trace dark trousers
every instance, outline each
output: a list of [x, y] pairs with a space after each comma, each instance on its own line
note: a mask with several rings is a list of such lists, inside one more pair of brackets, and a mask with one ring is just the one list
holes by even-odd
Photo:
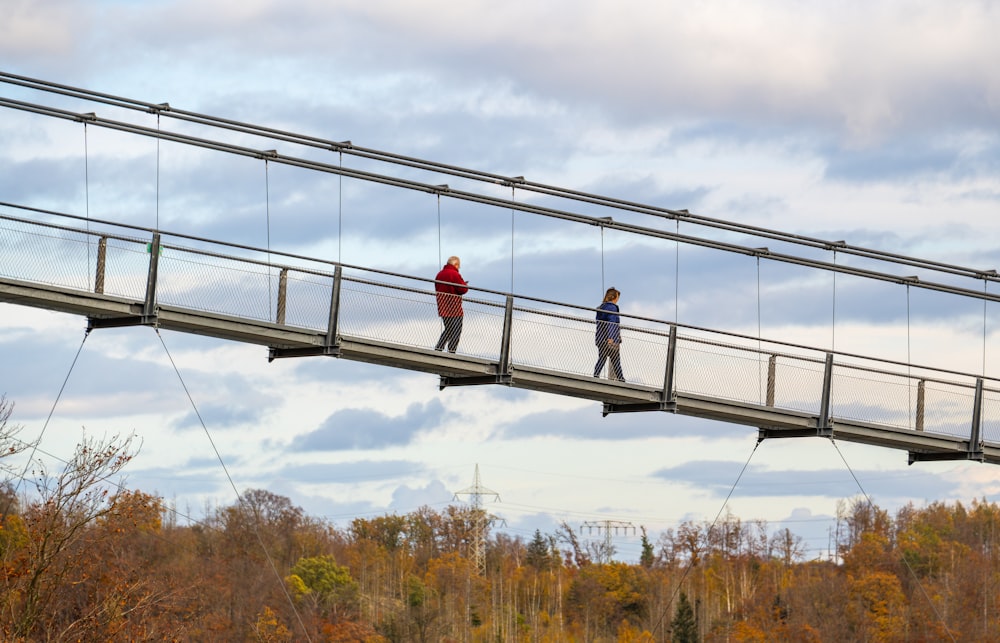
[[444, 327], [436, 346], [435, 350], [443, 350], [447, 342], [449, 352], [456, 352], [462, 331], [463, 317], [441, 317]]
[[599, 377], [606, 361], [610, 359], [611, 368], [614, 374], [609, 373], [609, 379], [624, 380], [620, 358], [620, 344], [607, 342], [597, 345], [599, 356], [594, 371], [594, 376]]

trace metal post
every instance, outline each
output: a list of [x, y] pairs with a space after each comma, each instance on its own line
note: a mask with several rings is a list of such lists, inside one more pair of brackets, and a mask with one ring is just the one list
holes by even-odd
[[332, 287], [329, 320], [326, 341], [326, 347], [333, 347], [337, 345], [338, 339], [339, 307], [342, 276], [342, 267], [338, 264], [335, 268]]
[[829, 434], [830, 428], [829, 420], [832, 383], [833, 357], [833, 353], [827, 353], [825, 361], [823, 385], [820, 410], [817, 420], [817, 431], [822, 435]]
[[276, 313], [276, 324], [285, 325], [286, 313], [287, 281], [288, 268], [282, 268], [279, 275], [278, 295]]
[[156, 292], [156, 288], [158, 269], [158, 261], [160, 254], [160, 233], [154, 233], [149, 248], [150, 257], [147, 281], [147, 287], [143, 313], [146, 322], [150, 321], [155, 312]]
[[766, 406], [771, 407], [775, 407], [776, 379], [776, 365], [777, 355], [773, 354], [769, 356], [767, 381], [766, 398]]
[[925, 380], [919, 380], [917, 386], [916, 414], [915, 423], [915, 430], [920, 431], [924, 431], [925, 407]]
[[981, 429], [983, 393], [983, 380], [980, 376], [976, 381], [973, 415], [968, 448], [969, 455], [977, 455], [981, 460], [982, 456], [982, 448]]
[[664, 383], [662, 394], [662, 401], [665, 403], [670, 403], [675, 401], [674, 379], [675, 375], [675, 368], [677, 349], [677, 330], [676, 325], [671, 325], [670, 328], [668, 342], [668, 350], [665, 368]]
[[502, 378], [510, 376], [510, 355], [512, 328], [513, 306], [513, 295], [506, 295], [504, 319], [500, 353], [498, 367], [498, 375]]
[[106, 261], [106, 255], [107, 237], [103, 236], [99, 239], [98, 247], [97, 262], [95, 278], [95, 294], [104, 294]]

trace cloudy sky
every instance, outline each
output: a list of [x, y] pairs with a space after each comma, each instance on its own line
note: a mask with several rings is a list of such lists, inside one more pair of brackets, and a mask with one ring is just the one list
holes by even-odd
[[[624, 1], [524, 2], [197, 0], [7, 0], [0, 28], [0, 71], [356, 145], [765, 228], [982, 270], [1000, 268], [1000, 40], [1000, 7], [990, 2], [656, 2]], [[343, 526], [354, 517], [445, 506], [472, 481], [475, 466], [502, 502], [487, 505], [515, 536], [604, 521], [646, 527], [654, 537], [683, 520], [713, 520], [721, 511], [804, 535], [812, 557], [825, 554], [836, 508], [865, 491], [880, 507], [1000, 498], [1000, 476], [994, 466], [961, 462], [906, 465], [906, 452], [814, 439], [763, 442], [751, 428], [664, 414], [601, 415], [600, 404], [500, 387], [439, 389], [436, 376], [323, 358], [269, 361], [261, 347], [140, 328], [95, 331], [84, 341], [85, 319], [0, 303], [1, 385], [27, 435], [43, 435], [41, 456], [58, 463], [81, 436], [136, 432], [143, 446], [128, 470], [128, 485], [161, 494], [194, 520], [209, 506], [232, 503], [237, 489], [265, 488]], [[586, 306], [597, 305], [605, 284], [623, 290], [622, 311], [1000, 378], [994, 339], [1000, 311], [981, 301], [809, 269], [529, 215], [488, 214], [478, 206], [200, 150], [0, 108], [0, 200], [416, 275], [433, 276], [443, 255], [460, 254], [465, 275], [477, 285]], [[912, 270], [687, 224], [681, 233], [909, 275]], [[0, 83], [0, 96], [118, 119], [118, 110]], [[995, 293], [998, 285], [927, 273], [922, 278]], [[144, 126], [200, 133], [184, 123], [131, 115]], [[327, 153], [323, 161], [371, 169], [364, 161]], [[620, 557], [637, 558], [635, 539], [619, 540]], [[674, 231], [637, 215], [623, 220]]]

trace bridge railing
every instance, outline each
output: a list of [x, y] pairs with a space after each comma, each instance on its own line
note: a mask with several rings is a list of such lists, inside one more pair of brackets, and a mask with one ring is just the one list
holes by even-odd
[[[408, 276], [235, 245], [88, 220], [85, 229], [52, 222], [32, 221], [0, 214], [0, 277], [139, 302], [155, 293], [155, 305], [178, 307], [273, 325], [327, 332], [335, 309], [338, 334], [426, 350], [432, 349], [442, 329], [437, 311], [433, 280]], [[847, 419], [900, 429], [969, 437], [975, 425], [985, 441], [1000, 442], [1000, 385], [973, 375], [830, 352], [825, 350], [622, 314], [622, 356], [626, 385], [660, 389], [664, 395], [703, 396], [754, 405]], [[592, 378], [596, 359], [594, 309], [474, 288], [464, 298], [464, 327], [458, 354], [500, 363], [506, 344], [510, 367], [544, 369], [574, 377]], [[666, 380], [670, 365], [674, 378]]]

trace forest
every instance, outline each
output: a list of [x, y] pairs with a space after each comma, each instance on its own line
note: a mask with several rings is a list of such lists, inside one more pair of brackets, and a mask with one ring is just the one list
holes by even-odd
[[[442, 642], [945, 641], [1000, 640], [996, 530], [1000, 507], [984, 500], [903, 507], [893, 515], [864, 500], [847, 502], [836, 531], [836, 556], [831, 560], [804, 560], [800, 537], [728, 515], [712, 523], [684, 522], [659, 534], [642, 533], [642, 555], [635, 564], [614, 562], [613, 552], [582, 542], [569, 524], [526, 540], [490, 530], [481, 509], [460, 505], [353, 520], [345, 529], [308, 516], [289, 499], [261, 489], [245, 490], [233, 504], [208, 510], [202, 519], [179, 521], [177, 511], [162, 498], [114, 483], [136, 453], [130, 437], [85, 438], [59, 471], [48, 471], [37, 461], [27, 469], [4, 464], [7, 479], [0, 488], [0, 556], [3, 578], [0, 629], [3, 641], [289, 641]], [[32, 453], [10, 420], [11, 404], [0, 399], [0, 463]]]

